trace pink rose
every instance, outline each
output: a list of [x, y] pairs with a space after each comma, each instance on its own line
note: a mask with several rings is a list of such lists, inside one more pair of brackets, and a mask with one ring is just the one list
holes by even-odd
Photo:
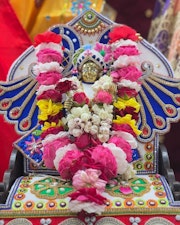
[[132, 160], [132, 150], [130, 144], [125, 140], [121, 137], [114, 136], [109, 139], [109, 143], [113, 143], [118, 147], [120, 148], [125, 152], [126, 156], [126, 160], [129, 162], [133, 161]]
[[102, 90], [98, 91], [98, 92], [95, 97], [94, 100], [96, 103], [102, 103], [111, 104], [113, 99], [112, 95], [108, 92], [103, 90]]
[[37, 82], [38, 80], [39, 85], [49, 85], [56, 84], [62, 77], [62, 76], [60, 73], [56, 72], [51, 71], [53, 72], [40, 73], [36, 78]]
[[81, 105], [84, 104], [88, 104], [89, 103], [89, 99], [87, 97], [84, 92], [78, 92], [76, 93], [75, 93], [73, 97], [73, 102], [74, 100], [77, 104]]
[[63, 57], [58, 51], [48, 48], [44, 49], [43, 49], [38, 52], [36, 56], [37, 56], [38, 60], [38, 62], [44, 63], [48, 63], [54, 61], [60, 63], [62, 62]]
[[111, 151], [107, 148], [101, 145], [99, 145], [92, 149], [91, 150], [91, 157], [98, 166], [98, 163], [101, 169], [102, 175], [100, 177], [105, 180], [109, 180], [113, 178], [117, 175], [117, 164], [115, 159]]
[[66, 145], [69, 144], [69, 138], [65, 137], [63, 138], [59, 138], [44, 145], [43, 158], [44, 162], [46, 166], [47, 167], [51, 169], [55, 166], [54, 165], [53, 161], [55, 158], [57, 149]]
[[90, 169], [82, 170], [78, 170], [74, 176], [73, 177], [73, 186], [77, 189], [79, 189], [89, 187], [95, 187], [98, 191], [102, 192], [106, 189], [105, 188], [107, 182], [99, 178], [100, 174], [101, 176], [101, 171], [94, 169], [88, 168]]
[[80, 163], [81, 159], [84, 155], [83, 152], [76, 150], [69, 150], [60, 161], [59, 164], [58, 171], [62, 178], [65, 179], [72, 179], [72, 178], [76, 172], [80, 169], [81, 169], [82, 165]]

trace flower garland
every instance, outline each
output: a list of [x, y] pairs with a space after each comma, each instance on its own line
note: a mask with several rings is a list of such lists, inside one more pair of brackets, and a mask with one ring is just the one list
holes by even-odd
[[[39, 85], [37, 92], [37, 103], [40, 112], [38, 116], [39, 122], [42, 126], [43, 152], [43, 158], [45, 165], [49, 168], [56, 168], [62, 178], [71, 181], [76, 191], [70, 195], [69, 209], [74, 212], [79, 212], [83, 211], [100, 214], [104, 211], [108, 200], [106, 196], [105, 189], [106, 185], [114, 180], [116, 183], [118, 177], [128, 180], [132, 178], [135, 173], [131, 163], [133, 160], [133, 149], [137, 148], [136, 136], [141, 133], [137, 127], [137, 123], [140, 106], [135, 98], [141, 86], [139, 79], [143, 73], [140, 70], [139, 52], [137, 45], [138, 38], [136, 31], [126, 26], [117, 26], [109, 34], [110, 42], [106, 45], [97, 43], [92, 51], [102, 55], [104, 62], [111, 62], [111, 66], [105, 69], [105, 74], [98, 79], [91, 87], [93, 92], [93, 98], [89, 98], [83, 89], [82, 83], [74, 76], [67, 78], [62, 75], [63, 68], [60, 66], [63, 59], [63, 48], [61, 45], [62, 37], [49, 31], [39, 35], [35, 39], [35, 50], [37, 58], [37, 63], [34, 67], [34, 72]], [[86, 49], [84, 55], [88, 55], [91, 50]], [[120, 191], [127, 190], [120, 187]], [[128, 193], [132, 191], [128, 189]]]

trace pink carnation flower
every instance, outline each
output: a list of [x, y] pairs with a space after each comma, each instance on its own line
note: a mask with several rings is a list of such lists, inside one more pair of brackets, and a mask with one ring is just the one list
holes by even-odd
[[114, 82], [119, 82], [123, 79], [126, 79], [132, 81], [132, 82], [135, 81], [137, 82], [140, 77], [142, 76], [142, 72], [135, 67], [136, 66], [126, 66], [128, 67], [124, 67], [112, 72], [111, 71], [111, 75], [112, 77]]
[[121, 137], [114, 136], [109, 139], [109, 143], [113, 143], [118, 147], [120, 148], [125, 152], [126, 156], [126, 160], [129, 162], [133, 161], [132, 160], [132, 150], [130, 144], [125, 140]]
[[62, 62], [63, 57], [58, 51], [48, 48], [47, 49], [43, 49], [38, 52], [37, 54], [38, 62], [44, 63], [48, 63], [54, 61], [60, 63]]
[[98, 191], [102, 192], [106, 189], [105, 188], [107, 182], [99, 178], [100, 174], [101, 176], [101, 171], [99, 170], [88, 168], [90, 169], [82, 170], [78, 170], [76, 173], [73, 177], [73, 185], [77, 190], [82, 188], [91, 187], [95, 187]]
[[74, 142], [78, 148], [82, 150], [83, 149], [88, 148], [91, 144], [91, 138], [89, 134], [87, 133], [83, 133], [83, 134], [76, 138]]
[[98, 92], [95, 97], [94, 100], [96, 103], [102, 103], [111, 104], [113, 99], [112, 95], [108, 92], [103, 90], [102, 90], [98, 91]]
[[48, 72], [44, 73], [40, 73], [36, 78], [37, 82], [38, 80], [39, 85], [49, 85], [56, 84], [62, 77], [62, 75], [60, 73], [56, 72]]
[[102, 174], [100, 177], [105, 180], [109, 180], [113, 178], [117, 175], [117, 164], [115, 159], [111, 151], [107, 148], [101, 145], [99, 145], [94, 148], [93, 148], [91, 153], [91, 157], [94, 161], [95, 163], [100, 165], [101, 170]]
[[65, 146], [65, 145], [69, 144], [69, 138], [65, 137], [63, 138], [59, 138], [55, 140], [51, 141], [53, 142], [48, 142], [48, 143], [44, 145], [43, 158], [44, 162], [46, 166], [47, 167], [52, 169], [54, 166], [53, 160], [54, 160], [56, 155], [56, 151], [61, 147]]
[[114, 58], [117, 59], [119, 56], [124, 55], [129, 55], [127, 56], [135, 55], [139, 55], [139, 53], [138, 49], [134, 46], [121, 46], [117, 48], [116, 48], [113, 53]]
[[65, 179], [72, 179], [72, 178], [74, 175], [81, 167], [80, 168], [81, 164], [78, 162], [80, 162], [82, 157], [84, 156], [83, 152], [81, 152], [77, 150], [69, 150], [60, 161], [59, 164], [58, 171], [62, 178]]
[[113, 82], [119, 82], [120, 78], [120, 76], [118, 72], [119, 71], [112, 71], [110, 74], [113, 79]]

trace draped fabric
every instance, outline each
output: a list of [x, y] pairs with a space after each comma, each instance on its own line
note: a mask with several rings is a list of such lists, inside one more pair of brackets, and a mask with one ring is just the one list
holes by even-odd
[[[0, 81], [5, 81], [7, 77], [8, 70], [15, 59], [26, 49], [32, 44], [27, 34], [22, 27], [13, 10], [11, 6], [7, 0], [1, 0], [0, 3], [0, 41]], [[0, 181], [2, 180], [4, 172], [8, 167], [9, 159], [12, 149], [12, 143], [20, 136], [16, 132], [13, 125], [6, 122], [3, 115], [0, 115]]]
[[180, 78], [180, 1], [178, 0], [156, 0], [156, 2], [153, 17], [150, 28], [148, 37], [148, 41], [151, 42], [166, 56], [170, 63], [174, 71], [175, 77], [176, 77]]
[[[153, 16], [148, 36], [148, 41], [152, 43], [166, 56], [170, 63], [172, 67], [176, 78], [180, 78], [180, 0], [156, 0]], [[171, 125], [171, 130], [165, 135], [164, 139], [164, 143], [167, 148], [170, 160], [171, 166], [173, 168], [177, 180], [180, 181], [180, 168], [179, 164], [180, 162], [179, 158], [180, 146], [179, 136], [180, 124], [180, 120], [179, 122]]]
[[68, 22], [74, 18], [82, 9], [86, 9], [90, 7], [94, 9], [98, 12], [100, 12], [103, 10], [103, 6], [104, 0], [86, 0], [82, 5], [82, 1], [56, 0], [44, 0], [42, 3], [41, 7], [36, 7], [34, 3], [34, 0], [21, 0], [21, 5], [19, 0], [9, 0], [12, 5], [16, 13], [24, 28], [28, 33], [32, 41], [34, 37], [37, 34], [45, 31], [50, 27], [56, 24], [64, 24]]

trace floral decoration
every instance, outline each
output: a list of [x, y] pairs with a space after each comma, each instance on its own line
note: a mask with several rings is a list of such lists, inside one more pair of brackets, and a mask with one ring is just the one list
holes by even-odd
[[[79, 212], [83, 211], [100, 214], [105, 210], [108, 199], [106, 192], [106, 186], [117, 179], [123, 179], [127, 180], [132, 178], [136, 175], [132, 165], [133, 157], [133, 149], [137, 149], [137, 144], [136, 137], [142, 132], [137, 128], [138, 114], [141, 107], [136, 100], [136, 96], [141, 87], [140, 78], [142, 74], [140, 67], [139, 52], [137, 43], [139, 39], [134, 30], [126, 26], [117, 26], [109, 32], [109, 44], [96, 43], [91, 49], [84, 48], [84, 52], [83, 57], [92, 57], [94, 53], [100, 54], [107, 66], [103, 68], [103, 75], [90, 86], [93, 93], [93, 98], [89, 97], [83, 88], [82, 81], [76, 76], [66, 77], [62, 75], [63, 69], [61, 65], [63, 57], [62, 37], [49, 31], [43, 34], [38, 35], [35, 40], [35, 50], [37, 58], [37, 63], [34, 67], [34, 72], [39, 85], [37, 92], [37, 104], [39, 108], [38, 120], [42, 127], [43, 161], [48, 168], [55, 168], [59, 173], [62, 179], [71, 181], [75, 190], [70, 196], [69, 209], [74, 212]], [[124, 193], [131, 193], [130, 188], [121, 188]], [[73, 70], [77, 74], [79, 68]]]

